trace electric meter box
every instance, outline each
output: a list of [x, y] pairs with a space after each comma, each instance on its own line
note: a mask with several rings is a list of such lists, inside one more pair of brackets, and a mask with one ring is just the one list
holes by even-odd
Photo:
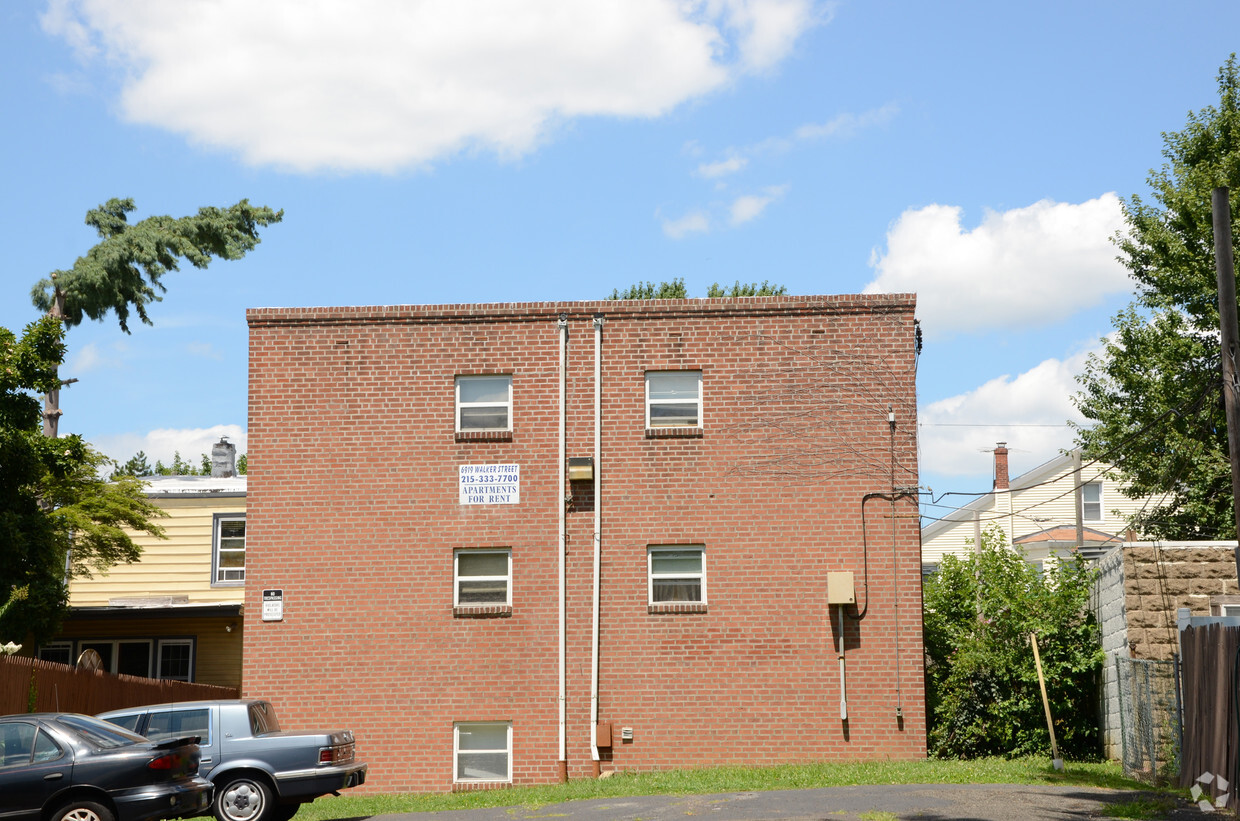
[[835, 605], [855, 604], [854, 574], [850, 571], [828, 572], [827, 586], [828, 590], [828, 604]]

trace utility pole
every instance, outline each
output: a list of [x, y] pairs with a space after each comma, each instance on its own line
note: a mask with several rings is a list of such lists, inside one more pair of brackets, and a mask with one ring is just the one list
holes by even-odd
[[[1240, 377], [1237, 372], [1237, 359], [1240, 354], [1240, 322], [1238, 318], [1230, 216], [1229, 191], [1227, 187], [1217, 187], [1212, 190], [1213, 225], [1220, 320], [1223, 391], [1228, 432], [1229, 458], [1232, 473], [1233, 501], [1236, 524], [1240, 524]], [[1240, 565], [1240, 548], [1237, 548], [1237, 560]]]

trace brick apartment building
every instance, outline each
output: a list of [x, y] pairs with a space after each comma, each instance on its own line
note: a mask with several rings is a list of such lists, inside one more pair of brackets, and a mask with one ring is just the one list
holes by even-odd
[[926, 755], [917, 503], [914, 299], [911, 294], [250, 310], [248, 539], [243, 692], [274, 699], [285, 725], [347, 725], [371, 768], [366, 790], [430, 791], [551, 782], [605, 771], [835, 759], [915, 758]]

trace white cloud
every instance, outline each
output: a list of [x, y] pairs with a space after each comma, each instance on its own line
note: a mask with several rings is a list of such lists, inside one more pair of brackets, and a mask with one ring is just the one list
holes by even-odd
[[759, 216], [770, 204], [783, 197], [790, 186], [786, 185], [768, 187], [762, 195], [747, 195], [737, 198], [732, 204], [730, 211], [730, 222], [734, 226], [748, 222]]
[[173, 130], [196, 143], [237, 152], [249, 163], [297, 170], [388, 171], [418, 166], [464, 150], [481, 148], [509, 158], [533, 150], [559, 121], [584, 116], [657, 117], [690, 100], [717, 90], [745, 73], [767, 70], [784, 58], [805, 31], [823, 19], [811, 0], [594, 0], [586, 4], [575, 0], [357, 0], [309, 3], [298, 0], [223, 0], [174, 4], [161, 0], [56, 0], [42, 19], [45, 30], [67, 40], [84, 60], [104, 58], [125, 77], [120, 108], [127, 120]]
[[221, 352], [212, 344], [208, 342], [192, 342], [187, 344], [186, 349], [189, 354], [197, 357], [219, 361], [223, 359]]
[[819, 124], [805, 124], [796, 129], [793, 136], [800, 141], [809, 141], [837, 137], [842, 138], [854, 136], [860, 131], [887, 124], [899, 113], [899, 107], [893, 102], [881, 107], [857, 114], [846, 112], [839, 115], [827, 122]]
[[660, 218], [663, 232], [668, 237], [674, 239], [680, 239], [692, 233], [707, 233], [710, 229], [710, 222], [708, 216], [703, 211], [693, 211], [676, 220]]
[[698, 167], [695, 173], [699, 176], [708, 179], [714, 179], [735, 173], [745, 168], [749, 161], [745, 157], [733, 156], [714, 163], [703, 164]]
[[157, 460], [169, 465], [178, 451], [183, 459], [196, 464], [203, 453], [209, 454], [212, 446], [224, 436], [236, 446], [238, 456], [247, 452], [247, 432], [240, 425], [217, 425], [207, 428], [173, 429], [157, 429], [144, 433], [129, 433], [91, 438], [91, 445], [118, 462], [125, 462], [139, 451], [145, 452], [148, 463], [153, 467]]
[[106, 345], [102, 345], [96, 342], [89, 342], [71, 350], [70, 356], [62, 372], [71, 376], [80, 376], [93, 371], [118, 369], [125, 366], [125, 358], [129, 351], [129, 345], [121, 339]]
[[1129, 291], [1134, 287], [1125, 268], [1116, 260], [1117, 249], [1110, 240], [1124, 225], [1119, 199], [1113, 192], [1079, 204], [1043, 201], [1004, 212], [987, 211], [980, 225], [968, 231], [961, 224], [962, 208], [935, 204], [903, 213], [888, 231], [886, 252], [874, 251], [870, 263], [877, 275], [864, 293], [916, 292], [918, 300], [917, 312], [928, 339], [1004, 327], [1031, 327], [1055, 321], [1099, 303], [1109, 295]]
[[1058, 455], [1061, 450], [1072, 447], [1074, 435], [1066, 421], [1084, 422], [1070, 398], [1080, 390], [1074, 376], [1083, 371], [1089, 349], [1064, 359], [1048, 359], [1016, 377], [1004, 375], [991, 380], [969, 392], [937, 401], [919, 409], [919, 431], [920, 463], [923, 471], [940, 475], [965, 476], [989, 473], [992, 467], [991, 451], [997, 442], [1006, 442], [1011, 450], [1011, 475], [1016, 476]]

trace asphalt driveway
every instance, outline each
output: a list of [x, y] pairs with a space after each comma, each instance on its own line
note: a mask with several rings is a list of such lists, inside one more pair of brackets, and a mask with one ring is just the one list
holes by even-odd
[[[893, 818], [926, 821], [1045, 821], [1064, 819], [1101, 819], [1104, 805], [1136, 800], [1143, 793], [1071, 786], [988, 785], [915, 785], [857, 786], [789, 791], [749, 792], [691, 796], [652, 796], [576, 801], [530, 809], [516, 807], [375, 816], [376, 821], [528, 821], [548, 819], [554, 821], [670, 821], [674, 819], [710, 819], [714, 821], [878, 821]], [[1207, 814], [1185, 800], [1166, 820], [1226, 817], [1223, 813]]]

